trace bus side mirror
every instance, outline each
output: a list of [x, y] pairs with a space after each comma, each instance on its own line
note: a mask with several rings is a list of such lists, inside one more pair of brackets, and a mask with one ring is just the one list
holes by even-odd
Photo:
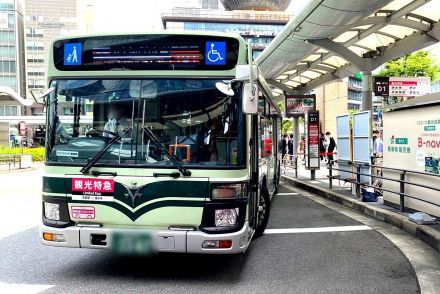
[[244, 83], [243, 85], [243, 89], [242, 94], [243, 92], [242, 101], [242, 108], [244, 113], [249, 114], [256, 114], [258, 111], [258, 91], [257, 87], [254, 83], [252, 88], [250, 83]]

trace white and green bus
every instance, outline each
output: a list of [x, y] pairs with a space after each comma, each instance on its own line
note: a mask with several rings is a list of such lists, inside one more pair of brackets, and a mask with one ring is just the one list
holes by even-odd
[[276, 192], [279, 180], [280, 140], [280, 112], [264, 79], [250, 60], [252, 52], [240, 36], [217, 33], [167, 33], [79, 36], [54, 40], [50, 51], [48, 71], [48, 89], [39, 95], [46, 105], [47, 120], [45, 169], [42, 196], [43, 206], [40, 236], [43, 244], [66, 247], [111, 249], [115, 252], [140, 254], [150, 252], [210, 253], [224, 254], [244, 252], [252, 239], [263, 234], [269, 218], [271, 196]]

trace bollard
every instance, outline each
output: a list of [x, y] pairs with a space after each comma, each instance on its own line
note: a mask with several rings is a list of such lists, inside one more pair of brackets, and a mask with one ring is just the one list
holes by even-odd
[[332, 189], [332, 163], [330, 160], [329, 165], [329, 189]]
[[360, 198], [361, 196], [361, 183], [360, 185], [361, 178], [361, 174], [360, 176], [361, 170], [361, 165], [359, 165], [361, 164], [357, 165], [356, 170], [357, 174], [356, 175], [356, 196]]
[[400, 175], [400, 207], [400, 211], [403, 212], [405, 211], [404, 201], [405, 185], [405, 171], [402, 171]]
[[295, 178], [298, 178], [298, 158], [296, 155], [295, 160]]

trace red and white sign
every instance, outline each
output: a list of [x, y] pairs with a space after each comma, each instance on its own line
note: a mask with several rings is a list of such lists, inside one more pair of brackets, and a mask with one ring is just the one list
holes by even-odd
[[113, 201], [114, 185], [114, 179], [105, 179], [83, 178], [73, 178], [71, 187], [72, 191], [72, 200], [78, 200], [101, 201]]
[[26, 136], [26, 122], [22, 121], [20, 122], [19, 123], [19, 127], [20, 135], [24, 136], [25, 134]]
[[91, 206], [72, 206], [71, 209], [71, 214], [73, 218], [80, 219], [95, 219], [96, 214], [95, 213], [95, 208]]
[[429, 77], [389, 77], [389, 96], [413, 97], [418, 96], [422, 96], [431, 93], [431, 85]]

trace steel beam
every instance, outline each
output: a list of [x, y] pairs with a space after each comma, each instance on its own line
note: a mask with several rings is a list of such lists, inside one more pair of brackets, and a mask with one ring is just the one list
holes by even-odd
[[321, 39], [317, 40], [308, 40], [309, 43], [313, 44], [330, 51], [341, 57], [357, 67], [361, 70], [371, 70], [371, 64], [370, 60], [359, 57], [358, 55], [340, 43], [333, 41], [329, 39]]
[[284, 84], [272, 79], [270, 79], [266, 81], [268, 82], [268, 83], [273, 86], [283, 91], [290, 91], [293, 89], [289, 87], [285, 84]]
[[[425, 31], [425, 32], [430, 30], [430, 24], [429, 24], [414, 20], [405, 18], [401, 18], [393, 21], [393, 25], [395, 25], [413, 29], [419, 31]], [[371, 17], [367, 18], [360, 22], [355, 25], [357, 26], [374, 25], [387, 23], [388, 25], [388, 20], [387, 16], [374, 16], [376, 17]]]

